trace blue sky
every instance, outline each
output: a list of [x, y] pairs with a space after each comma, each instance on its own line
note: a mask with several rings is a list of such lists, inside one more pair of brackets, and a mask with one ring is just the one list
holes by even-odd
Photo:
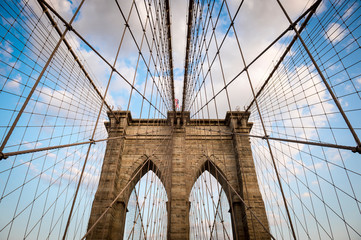
[[[335, 238], [344, 236], [349, 229], [351, 238], [358, 237], [349, 227], [339, 223], [340, 218], [320, 201], [323, 197], [335, 212], [347, 218], [355, 229], [360, 232], [360, 214], [356, 210], [359, 204], [352, 197], [359, 199], [361, 192], [355, 183], [360, 181], [359, 155], [347, 151], [301, 145], [272, 142], [282, 175], [287, 197], [301, 220], [294, 219], [301, 226], [312, 220], [311, 213], [316, 212], [320, 217], [320, 225], [307, 226], [315, 232], [315, 226], [336, 227], [333, 231]], [[87, 150], [86, 145], [70, 148], [17, 156], [1, 162], [0, 182], [2, 195], [0, 205], [8, 217], [0, 217], [1, 226], [6, 225], [11, 217], [17, 215], [22, 208], [26, 209], [14, 223], [14, 230], [9, 231], [9, 224], [0, 236], [22, 238], [34, 227], [45, 234], [52, 225], [61, 236], [60, 226], [55, 221], [65, 222], [69, 205], [65, 206], [65, 214], [59, 205], [69, 203], [74, 187], [67, 188], [67, 183], [74, 186]], [[67, 52], [61, 49], [57, 54], [41, 81], [4, 150], [8, 152], [85, 141], [90, 138], [101, 102]], [[355, 142], [331, 97], [300, 44], [297, 42], [259, 100], [268, 133], [274, 137], [318, 141], [351, 146], [355, 146]], [[0, 135], [3, 139], [57, 41], [58, 37], [43, 14], [39, 23], [36, 16], [41, 16], [41, 10], [36, 1], [22, 2], [2, 2], [1, 14], [0, 43]], [[360, 41], [360, 3], [356, 1], [334, 3], [324, 1], [302, 35], [339, 100], [357, 134], [361, 133], [360, 109], [361, 65], [359, 61]], [[134, 118], [162, 118], [166, 115], [169, 98], [160, 99], [167, 92], [164, 80], [168, 75], [165, 71], [158, 71], [155, 66], [163, 64], [149, 59], [149, 46], [143, 41], [142, 50], [145, 61], [140, 60], [137, 68], [138, 50], [127, 30], [116, 66], [118, 71], [161, 111], [157, 111], [137, 93], [133, 92], [129, 107]], [[276, 2], [246, 1], [234, 22], [247, 64], [289, 25]], [[124, 29], [124, 23], [114, 2], [103, 4], [88, 0], [74, 22], [74, 28], [92, 44], [110, 63], [114, 62], [117, 48]], [[252, 139], [253, 149], [260, 184], [266, 201], [272, 232], [288, 234], [277, 188], [264, 142]], [[217, 57], [211, 71], [214, 83], [213, 93], [209, 74], [206, 79], [202, 95], [198, 95], [190, 109], [193, 114], [206, 102], [204, 91], [208, 93], [208, 99], [220, 90], [243, 69], [234, 31], [231, 30], [220, 52], [225, 75], [223, 80]], [[182, 100], [187, 10], [186, 1], [171, 1], [172, 37], [176, 98]], [[95, 53], [70, 31], [67, 38], [92, 78], [103, 94], [111, 70]], [[105, 144], [98, 143], [92, 148], [79, 207], [76, 214], [89, 214], [89, 208], [98, 180]], [[294, 35], [289, 33], [248, 70], [254, 86], [258, 90]], [[111, 80], [107, 102], [115, 109], [127, 110], [131, 88], [121, 77], [114, 75]], [[242, 109], [250, 103], [251, 93], [246, 75], [242, 74], [228, 88], [232, 111], [238, 106]], [[217, 105], [211, 102], [209, 108], [210, 118], [223, 118], [229, 109], [226, 96], [223, 91], [216, 99]], [[52, 6], [68, 21], [74, 13], [79, 1], [51, 0]], [[283, 1], [293, 20], [313, 1]], [[224, 5], [215, 32], [218, 43], [223, 38], [230, 21]], [[26, 230], [17, 231], [16, 226], [26, 225], [29, 217], [40, 218], [39, 206], [49, 210], [44, 218], [49, 225], [41, 228], [39, 223], [30, 223]], [[140, 47], [143, 34], [137, 16], [133, 11], [129, 23]], [[103, 108], [95, 139], [107, 138], [107, 134], [103, 124], [107, 117], [105, 108]], [[251, 119], [254, 123], [253, 134], [263, 135], [257, 111], [253, 105]], [[208, 53], [210, 58], [215, 57], [217, 51], [215, 41], [210, 32], [204, 38], [211, 42]], [[77, 215], [77, 235], [85, 231], [86, 221]], [[230, 14], [234, 14], [239, 2], [229, 0]], [[25, 200], [18, 201], [21, 195], [40, 199], [32, 203]], [[221, 7], [221, 2], [216, 0], [213, 11], [217, 14]], [[122, 8], [126, 14], [130, 9], [129, 2], [122, 2]], [[140, 7], [141, 19], [146, 22], [144, 7]], [[329, 225], [326, 219], [328, 213], [334, 223]], [[338, 204], [337, 196], [348, 206]], [[61, 196], [55, 207], [55, 196]], [[159, 91], [153, 86], [152, 81], [159, 86]], [[146, 70], [146, 65], [150, 66], [150, 75]], [[303, 206], [298, 199], [306, 199]], [[206, 63], [203, 68], [204, 73], [208, 70]], [[306, 232], [300, 227], [300, 236]], [[293, 193], [288, 186], [298, 190]], [[147, 37], [152, 37], [148, 28]], [[282, 210], [272, 212], [275, 207]], [[63, 24], [59, 23], [59, 27], [64, 30]]]

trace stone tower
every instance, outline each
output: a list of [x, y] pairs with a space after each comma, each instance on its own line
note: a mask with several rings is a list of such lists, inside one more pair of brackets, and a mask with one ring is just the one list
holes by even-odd
[[[87, 239], [123, 239], [127, 203], [131, 192], [136, 183], [134, 176], [136, 174], [143, 176], [148, 170], [150, 166], [144, 166], [145, 161], [155, 147], [158, 147], [156, 157], [147, 162], [158, 169], [158, 175], [169, 176], [166, 180], [162, 178], [168, 197], [168, 222], [167, 239], [189, 239], [189, 196], [193, 185], [201, 173], [200, 169], [206, 170], [215, 176], [219, 171], [225, 177], [218, 177], [219, 182], [229, 197], [229, 203], [233, 208], [233, 236], [238, 239], [271, 239], [268, 234], [242, 202], [228, 185], [230, 183], [261, 222], [268, 229], [268, 223], [264, 205], [258, 184], [248, 135], [253, 124], [248, 122], [249, 113], [239, 111], [227, 112], [225, 120], [209, 119], [190, 119], [189, 112], [168, 112], [168, 118], [163, 120], [146, 120], [132, 119], [130, 112], [122, 111], [117, 111], [116, 114], [120, 121], [116, 122], [113, 116], [109, 114], [110, 121], [106, 125], [110, 138], [124, 136], [113, 140], [109, 140], [107, 146], [99, 184], [93, 204], [88, 227], [90, 227], [116, 197], [123, 188], [128, 184], [127, 190], [117, 201], [91, 232]], [[159, 141], [166, 138], [170, 141], [171, 145], [160, 145]]]

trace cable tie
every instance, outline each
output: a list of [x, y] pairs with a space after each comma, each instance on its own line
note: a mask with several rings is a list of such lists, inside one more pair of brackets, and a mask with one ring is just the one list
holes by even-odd
[[361, 145], [359, 145], [354, 148], [352, 150], [353, 153], [357, 153], [361, 154]]
[[0, 160], [6, 159], [9, 157], [7, 156], [2, 152], [0, 152]]
[[73, 27], [72, 26], [68, 24], [64, 24], [65, 27], [67, 27], [68, 31], [73, 31]]
[[89, 139], [89, 140], [91, 143], [89, 144], [95, 144], [95, 140], [93, 139]]
[[292, 30], [296, 30], [295, 27], [295, 23], [292, 23], [288, 28], [287, 30], [289, 31]]
[[5, 155], [5, 153], [1, 152], [0, 153], [0, 161], [4, 159], [6, 159], [10, 156]]

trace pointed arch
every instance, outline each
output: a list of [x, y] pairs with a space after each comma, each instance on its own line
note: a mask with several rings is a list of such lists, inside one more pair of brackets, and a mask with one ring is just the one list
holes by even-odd
[[[153, 160], [147, 157], [146, 159], [141, 162], [138, 166], [130, 175], [130, 179], [133, 179], [128, 188], [130, 191], [127, 192], [125, 199], [128, 199], [131, 193], [131, 190], [134, 189], [135, 185], [142, 179], [144, 175], [148, 173], [151, 169], [154, 173], [159, 179], [162, 183], [166, 190], [168, 196], [168, 187], [165, 181], [164, 174], [160, 168], [155, 164]], [[135, 168], [130, 168], [133, 169]]]
[[154, 239], [167, 239], [167, 233], [168, 217], [167, 211], [168, 197], [165, 186], [162, 180], [162, 175], [159, 168], [149, 159], [147, 159], [134, 171], [133, 178], [127, 198], [127, 212], [125, 218], [125, 225], [123, 239], [143, 238], [145, 239], [149, 238]]
[[[226, 194], [229, 203], [231, 203], [231, 199], [230, 198], [231, 194], [227, 181], [226, 176], [222, 170], [210, 159], [206, 158], [204, 161], [200, 166], [196, 172], [193, 179], [193, 186], [199, 177], [206, 171], [208, 171], [218, 182], [224, 190]], [[189, 192], [188, 196], [191, 193]]]
[[225, 176], [222, 172], [211, 160], [207, 159], [200, 167], [195, 176], [195, 180], [189, 194], [190, 208], [189, 220], [190, 222], [190, 239], [208, 238], [223, 239], [233, 239], [233, 234], [231, 214], [230, 212], [231, 206], [230, 197]]

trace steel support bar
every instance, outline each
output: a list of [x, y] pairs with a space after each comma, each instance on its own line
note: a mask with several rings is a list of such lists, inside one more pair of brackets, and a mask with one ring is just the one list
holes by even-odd
[[91, 140], [83, 142], [68, 144], [59, 145], [33, 149], [18, 151], [10, 152], [6, 153], [2, 153], [0, 156], [0, 160], [5, 159], [11, 156], [13, 156], [25, 154], [38, 152], [51, 150], [65, 148], [70, 147], [87, 144], [93, 144], [99, 142], [112, 140], [122, 138], [123, 136], [122, 137], [104, 138], [106, 139]]
[[165, 0], [166, 14], [166, 21], [168, 37], [168, 53], [170, 69], [169, 68], [171, 84], [172, 98], [171, 102], [172, 102], [173, 111], [176, 111], [175, 105], [175, 101], [174, 82], [173, 64], [172, 49], [172, 40], [171, 36], [170, 17], [170, 11], [169, 0]]
[[[7, 159], [8, 157], [20, 155], [25, 154], [38, 152], [51, 150], [65, 148], [70, 147], [87, 144], [94, 144], [98, 142], [108, 141], [122, 138], [125, 136], [120, 136], [122, 137], [114, 137], [101, 139], [95, 140], [91, 140], [82, 142], [67, 144], [52, 146], [40, 148], [31, 149], [4, 153], [0, 153], [0, 160]], [[160, 131], [157, 130], [148, 132], [150, 134], [127, 134], [125, 138], [128, 137], [146, 137], [153, 133], [158, 132]], [[164, 136], [162, 135], [158, 135], [159, 136]], [[153, 136], [157, 136], [157, 135], [153, 135]]]
[[[106, 102], [98, 88], [96, 86], [94, 82], [80, 61], [78, 57], [73, 50], [68, 41], [64, 38], [63, 41], [68, 50], [71, 54], [86, 77], [87, 78], [99, 97], [103, 100], [107, 108], [111, 113], [117, 122], [119, 124], [119, 120], [115, 115], [112, 109], [107, 102]], [[49, 12], [48, 8], [44, 5], [43, 1], [39, 0], [38, 1], [38, 2], [47, 17], [58, 34], [61, 37], [62, 33], [60, 29], [54, 19]]]
[[[122, 74], [105, 59], [90, 43], [83, 38], [81, 34], [76, 31], [59, 13], [46, 2], [43, 0], [37, 0], [42, 2], [57, 18], [62, 21], [67, 28], [70, 28], [73, 33], [83, 42], [99, 57], [116, 73], [133, 89], [144, 99], [156, 110], [164, 117], [166, 117], [162, 112], [141, 93], [138, 89], [133, 86], [132, 85]], [[155, 84], [157, 88], [158, 92], [160, 92], [158, 86]], [[162, 99], [164, 103], [164, 99], [162, 97]]]
[[[293, 26], [293, 29], [298, 37], [300, 41], [308, 55], [316, 69], [324, 84], [330, 94], [332, 98], [343, 118], [351, 133], [352, 134], [357, 145], [357, 149], [361, 147], [361, 143], [359, 138], [352, 126], [341, 105], [326, 79], [318, 65], [308, 48], [300, 34], [298, 30]], [[291, 22], [292, 21], [289, 16], [285, 9], [280, 1], [281, 0], [276, 0], [286, 17], [289, 22]]]
[[203, 128], [198, 128], [194, 127], [200, 130], [213, 132], [222, 133], [226, 136], [237, 135], [242, 136], [246, 136], [255, 138], [266, 139], [277, 141], [288, 142], [309, 145], [324, 147], [334, 148], [338, 149], [349, 150], [355, 153], [357, 153], [361, 154], [361, 147], [355, 147], [343, 145], [335, 144], [320, 142], [308, 141], [293, 139], [278, 138], [269, 136], [263, 136], [257, 135], [245, 134], [233, 132], [228, 132], [224, 131], [214, 130]]
[[[282, 55], [277, 63], [274, 67], [272, 71], [262, 86], [258, 91], [256, 95], [256, 98], [258, 98], [263, 91], [265, 87], [268, 83], [287, 55], [298, 38], [298, 35], [295, 35]], [[300, 33], [304, 30], [308, 23], [311, 18], [315, 12], [317, 8], [321, 2], [321, 0], [319, 0], [308, 9], [310, 10], [308, 15], [304, 22], [302, 24], [299, 30]], [[249, 111], [249, 110], [254, 103], [256, 101], [253, 99], [246, 109], [245, 111]], [[289, 29], [290, 30], [295, 27], [295, 24], [292, 24]]]
[[182, 113], [185, 109], [186, 99], [188, 84], [188, 62], [191, 40], [192, 25], [193, 19], [193, 8], [194, 2], [193, 0], [189, 0], [188, 12], [188, 16], [187, 25], [188, 26], [187, 30], [187, 34], [186, 53], [185, 57], [184, 76], [183, 93], [182, 100]]
[[[290, 27], [285, 30], [271, 43], [257, 56], [247, 65], [234, 77], [227, 83], [225, 87], [224, 87], [220, 90], [199, 109], [190, 117], [192, 117], [194, 116], [199, 112], [207, 105], [213, 100], [226, 88], [231, 84], [242, 74], [250, 67], [262, 56], [275, 44], [283, 37], [286, 36], [284, 35], [292, 29]], [[291, 25], [295, 25], [303, 19], [312, 9], [313, 5], [308, 9]], [[195, 98], [195, 96], [193, 101], [194, 103]]]
[[287, 142], [303, 144], [317, 146], [333, 148], [347, 150], [349, 150], [355, 153], [357, 153], [356, 152], [361, 154], [361, 148], [359, 147], [354, 147], [342, 145], [326, 143], [318, 142], [306, 141], [290, 139], [278, 138], [267, 136], [261, 136], [253, 135], [249, 135], [249, 137], [259, 138], [272, 140], [277, 141]]

